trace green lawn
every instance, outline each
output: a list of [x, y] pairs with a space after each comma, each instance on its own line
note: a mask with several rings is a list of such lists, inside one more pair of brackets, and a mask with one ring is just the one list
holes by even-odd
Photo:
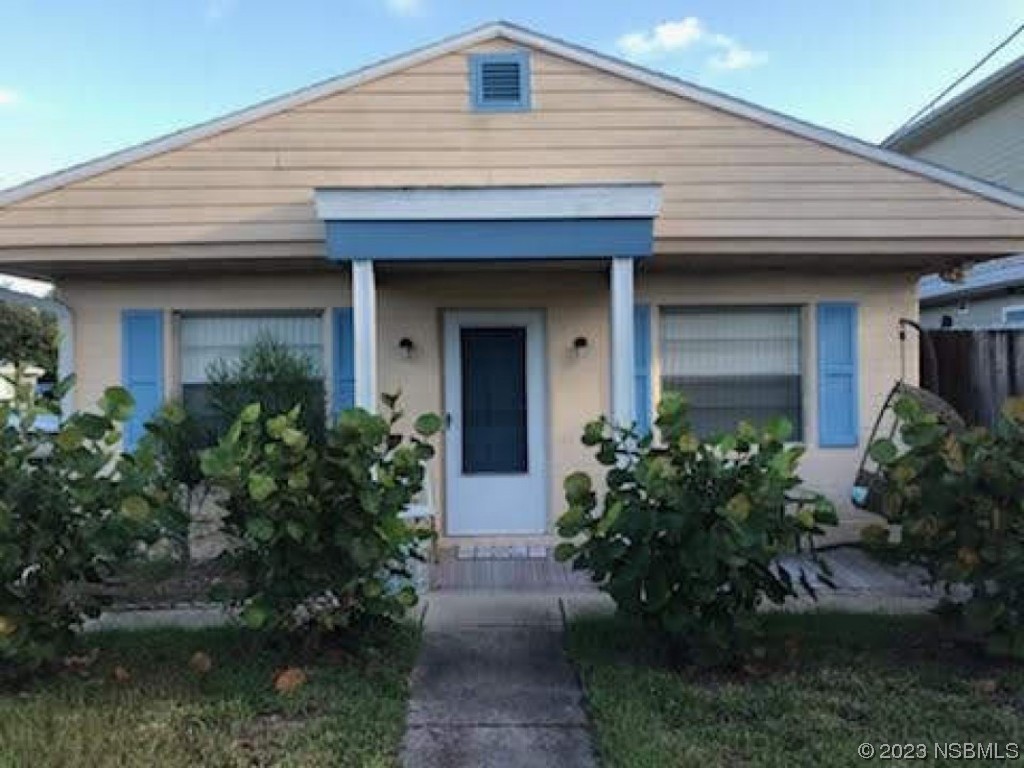
[[[380, 638], [356, 656], [337, 651], [321, 654], [314, 663], [298, 663], [308, 675], [308, 683], [287, 696], [274, 690], [275, 672], [298, 662], [294, 653], [262, 649], [240, 630], [109, 632], [88, 637], [88, 647], [100, 649], [97, 660], [83, 676], [69, 673], [37, 682], [18, 692], [0, 692], [0, 766], [77, 766], [395, 766], [404, 723], [408, 676], [419, 640], [414, 629], [405, 628]], [[208, 675], [199, 675], [188, 665], [195, 651], [205, 651], [214, 663]], [[131, 679], [115, 680], [117, 666], [123, 667]]]
[[[825, 613], [769, 616], [766, 660], [741, 672], [712, 672], [672, 668], [656, 640], [618, 619], [582, 618], [570, 627], [568, 645], [583, 680], [603, 766], [672, 766], [841, 766], [934, 764], [930, 760], [910, 762], [858, 758], [857, 747], [869, 741], [879, 750], [882, 742], [926, 743], [932, 755], [934, 742], [1024, 742], [1024, 665], [986, 661], [946, 640], [933, 617], [890, 617]], [[997, 764], [974, 759], [972, 765]]]

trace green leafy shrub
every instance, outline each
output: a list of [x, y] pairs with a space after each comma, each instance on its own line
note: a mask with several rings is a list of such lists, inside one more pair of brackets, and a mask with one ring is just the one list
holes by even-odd
[[[78, 413], [69, 417], [55, 434], [36, 429], [37, 418], [57, 411], [56, 401], [36, 399], [30, 387], [21, 383], [10, 401], [0, 402], [0, 677], [8, 677], [41, 668], [67, 651], [84, 616], [97, 616], [103, 599], [82, 586], [100, 580], [142, 540], [159, 536], [167, 499], [155, 479], [155, 456], [145, 448], [133, 455], [118, 453], [122, 423], [131, 416], [134, 404], [130, 394], [122, 388], [109, 388], [99, 403], [98, 412]], [[72, 383], [70, 378], [57, 386], [56, 400], [68, 391]]]
[[[1024, 657], [1024, 399], [1010, 400], [1005, 405], [1000, 419], [992, 430], [979, 427], [957, 434], [912, 399], [902, 399], [894, 406], [902, 424], [896, 440], [879, 439], [870, 446], [870, 454], [880, 466], [885, 488], [884, 506], [892, 522], [901, 526], [899, 539], [891, 542], [889, 527], [874, 525], [864, 529], [864, 540], [879, 553], [893, 559], [922, 566], [934, 583], [944, 584], [947, 595], [942, 611], [962, 622], [965, 629], [986, 642], [989, 652]], [[966, 596], [954, 594], [959, 585]]]
[[146, 423], [141, 445], [155, 457], [155, 483], [163, 488], [168, 498], [167, 516], [163, 521], [166, 536], [173, 541], [176, 551], [186, 559], [189, 551], [189, 524], [200, 512], [209, 494], [209, 489], [202, 471], [200, 457], [202, 451], [209, 446], [209, 437], [206, 427], [180, 403], [168, 402]]
[[[372, 415], [358, 408], [343, 412], [318, 447], [303, 429], [298, 406], [283, 414], [266, 416], [257, 402], [246, 407], [221, 442], [202, 456], [202, 469], [213, 483], [227, 491], [225, 526], [239, 544], [232, 553], [248, 586], [241, 616], [253, 629], [303, 631], [307, 639], [338, 631], [358, 629], [372, 619], [395, 617], [417, 601], [406, 563], [417, 543], [431, 533], [412, 528], [398, 516], [423, 487], [425, 464], [435, 452], [426, 439], [440, 430], [440, 420], [433, 414], [417, 418], [414, 437], [406, 438], [393, 431], [400, 414]], [[391, 410], [395, 398], [386, 398]]]
[[272, 416], [289, 412], [294, 406], [299, 405], [301, 427], [316, 445], [323, 442], [326, 419], [326, 397], [321, 374], [312, 358], [293, 350], [271, 335], [261, 334], [254, 343], [244, 348], [237, 361], [217, 360], [207, 368], [206, 402], [193, 409], [208, 429], [208, 444], [217, 441], [237, 419], [245, 407], [258, 402], [264, 415]]
[[765, 599], [777, 604], [796, 594], [798, 582], [814, 595], [807, 574], [794, 575], [774, 560], [781, 554], [792, 552], [803, 540], [813, 548], [812, 536], [823, 532], [820, 526], [837, 522], [833, 506], [821, 495], [807, 494], [794, 504], [789, 495], [800, 483], [796, 467], [804, 449], [784, 443], [792, 427], [782, 419], [761, 430], [742, 422], [736, 432], [704, 442], [690, 429], [685, 399], [672, 395], [660, 402], [656, 423], [664, 444], [655, 448], [650, 437], [640, 437], [634, 430], [614, 427], [604, 419], [587, 424], [582, 443], [595, 449], [598, 462], [607, 467], [605, 496], [600, 504], [591, 477], [579, 471], [564, 480], [568, 509], [558, 522], [558, 533], [569, 540], [558, 545], [555, 556], [587, 571], [610, 594], [622, 612], [638, 616], [670, 636], [686, 658], [705, 663], [732, 662], [748, 649], [757, 629], [755, 610]]

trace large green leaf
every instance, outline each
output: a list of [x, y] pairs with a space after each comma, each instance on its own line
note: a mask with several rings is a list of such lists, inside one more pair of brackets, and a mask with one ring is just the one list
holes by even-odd
[[248, 482], [248, 492], [251, 499], [258, 502], [264, 501], [279, 488], [277, 482], [272, 476], [258, 473], [254, 473], [250, 475]]
[[260, 630], [266, 627], [271, 618], [271, 612], [268, 606], [261, 602], [251, 602], [242, 609], [241, 616], [242, 621], [251, 629], [256, 630]]
[[257, 402], [245, 406], [241, 411], [238, 418], [242, 423], [251, 424], [259, 420], [261, 413], [261, 404]]
[[122, 387], [117, 386], [106, 389], [99, 403], [100, 408], [104, 415], [115, 421], [124, 422], [130, 419], [134, 412], [135, 406], [134, 398], [128, 390]]
[[146, 499], [138, 495], [132, 495], [122, 500], [120, 507], [120, 511], [123, 516], [131, 520], [138, 522], [142, 522], [151, 518], [151, 508]]
[[738, 524], [744, 523], [749, 517], [753, 506], [750, 498], [745, 494], [741, 493], [734, 496], [727, 502], [723, 510], [726, 517]]
[[430, 437], [440, 432], [443, 428], [443, 421], [437, 414], [431, 413], [427, 413], [419, 416], [414, 423], [414, 430], [423, 437]]
[[583, 472], [575, 472], [566, 477], [563, 484], [567, 501], [571, 504], [585, 502], [592, 490], [592, 482], [590, 476]]
[[890, 439], [882, 438], [873, 442], [869, 448], [869, 456], [879, 464], [884, 466], [892, 463], [899, 455], [899, 451], [896, 445]]
[[247, 520], [245, 526], [247, 534], [257, 541], [263, 543], [270, 541], [274, 537], [275, 529], [273, 521], [266, 517], [258, 516], [260, 517], [252, 517]]
[[577, 551], [577, 547], [573, 544], [569, 542], [562, 542], [555, 546], [553, 555], [556, 561], [561, 562], [567, 561], [573, 558]]

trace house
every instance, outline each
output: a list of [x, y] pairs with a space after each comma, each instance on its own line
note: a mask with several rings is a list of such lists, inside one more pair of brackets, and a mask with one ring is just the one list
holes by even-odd
[[377, 407], [379, 392], [401, 390], [406, 413], [441, 412], [449, 417], [434, 480], [445, 535], [483, 542], [545, 542], [563, 506], [562, 477], [596, 465], [579, 440], [584, 423], [602, 413], [649, 428], [654, 405], [666, 390], [682, 389], [692, 398], [694, 422], [704, 431], [777, 414], [788, 416], [808, 450], [803, 467], [806, 483], [843, 501], [876, 412], [900, 371], [896, 320], [917, 315], [916, 284], [919, 275], [1024, 250], [1024, 199], [1017, 194], [521, 27], [500, 21], [210, 122], [8, 190], [0, 195], [0, 270], [54, 281], [74, 323], [77, 406], [88, 406], [108, 384], [124, 381], [141, 406], [126, 435], [134, 442], [145, 417], [160, 401], [201, 391], [208, 361], [233, 354], [262, 327], [318, 358], [332, 407]]
[[[1020, 192], [1024, 192], [1024, 60], [1022, 56], [931, 112], [896, 132], [882, 143], [884, 147]], [[925, 276], [920, 283], [921, 321], [925, 327], [981, 328], [1024, 327], [1024, 254], [976, 265], [959, 279], [951, 281], [937, 275]]]

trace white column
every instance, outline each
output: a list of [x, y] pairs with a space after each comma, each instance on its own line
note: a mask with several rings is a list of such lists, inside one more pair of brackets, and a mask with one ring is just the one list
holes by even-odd
[[375, 413], [377, 409], [377, 360], [376, 345], [377, 333], [375, 280], [373, 262], [369, 260], [357, 260], [352, 263], [352, 290], [355, 384], [355, 406]]
[[634, 373], [634, 262], [632, 258], [617, 257], [612, 259], [611, 278], [611, 416], [613, 423], [626, 426], [635, 420]]

